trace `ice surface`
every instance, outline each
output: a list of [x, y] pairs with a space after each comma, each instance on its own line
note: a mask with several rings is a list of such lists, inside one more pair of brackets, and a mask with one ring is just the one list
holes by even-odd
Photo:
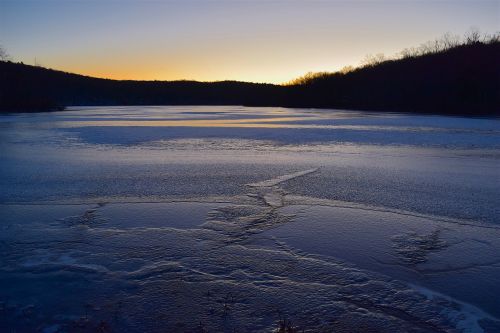
[[56, 332], [220, 332], [273, 331], [283, 317], [304, 331], [449, 332], [500, 332], [498, 299], [500, 272], [500, 189], [499, 165], [500, 120], [305, 109], [182, 106], [178, 107], [124, 107], [74, 108], [64, 112], [0, 116], [0, 249], [0, 330]]
[[[472, 224], [466, 221], [414, 214], [409, 212], [384, 210], [376, 207], [350, 205], [343, 202], [324, 200], [313, 201], [297, 197], [288, 198], [287, 213], [295, 213], [292, 222], [261, 233], [255, 240], [257, 244], [273, 248], [284, 244], [295, 251], [340, 259], [371, 271], [379, 272], [404, 281], [409, 281], [480, 306], [495, 315], [500, 317], [500, 309], [497, 305], [500, 289], [497, 280], [500, 275], [500, 228], [489, 224]], [[292, 203], [306, 201], [308, 205], [293, 205]]]

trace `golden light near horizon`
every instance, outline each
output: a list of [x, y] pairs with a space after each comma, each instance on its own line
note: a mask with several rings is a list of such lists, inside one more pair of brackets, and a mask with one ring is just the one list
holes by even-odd
[[116, 79], [157, 80], [198, 80], [202, 81], [233, 80], [260, 82], [282, 83], [312, 71], [336, 71], [347, 65], [356, 65], [368, 54], [383, 53], [391, 55], [406, 47], [414, 46], [447, 32], [462, 34], [473, 25], [486, 32], [500, 31], [498, 17], [499, 4], [495, 1], [428, 2], [346, 1], [209, 1], [129, 1], [125, 2], [107, 1], [3, 1], [0, 5], [0, 41], [15, 60], [30, 64], [35, 61], [43, 66], [92, 76]]

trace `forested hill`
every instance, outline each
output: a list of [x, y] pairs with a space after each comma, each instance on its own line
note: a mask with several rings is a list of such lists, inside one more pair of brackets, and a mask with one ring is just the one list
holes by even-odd
[[240, 105], [334, 108], [450, 114], [485, 115], [500, 115], [500, 41], [486, 43], [480, 42], [459, 45], [449, 48], [423, 54], [408, 54], [395, 60], [385, 60], [375, 61], [360, 68], [336, 73], [310, 75], [286, 85], [261, 84], [231, 81], [211, 82], [181, 81], [125, 81], [100, 79], [6, 61], [0, 62], [0, 110], [5, 112], [39, 110], [78, 105]]
[[2, 110], [17, 109], [35, 109], [39, 106], [112, 105], [174, 105], [178, 104], [193, 105], [239, 105], [243, 104], [262, 105], [277, 105], [282, 100], [279, 95], [282, 87], [274, 85], [231, 81], [222, 81], [213, 83], [192, 81], [140, 81], [100, 79], [17, 63], [7, 62], [0, 62], [0, 104]]
[[377, 62], [345, 73], [319, 74], [299, 79], [290, 89], [290, 98], [287, 102], [291, 105], [323, 108], [334, 106], [338, 108], [419, 112], [429, 113], [482, 115], [500, 115], [500, 42], [466, 44], [440, 51], [418, 55], [409, 54], [399, 59]]

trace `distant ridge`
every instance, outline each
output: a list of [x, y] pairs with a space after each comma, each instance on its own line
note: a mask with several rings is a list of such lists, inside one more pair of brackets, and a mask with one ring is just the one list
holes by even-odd
[[474, 115], [500, 115], [500, 42], [478, 42], [459, 45], [435, 52], [379, 62], [345, 72], [311, 75], [286, 85], [263, 84], [233, 81], [208, 82], [186, 81], [141, 81], [101, 79], [7, 61], [0, 61], [0, 111], [5, 112], [50, 110], [79, 105], [230, 105], [269, 106], [356, 109], [382, 111]]

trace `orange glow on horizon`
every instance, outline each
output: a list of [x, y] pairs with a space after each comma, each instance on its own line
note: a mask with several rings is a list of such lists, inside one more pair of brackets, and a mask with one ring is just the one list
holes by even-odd
[[[209, 82], [230, 80], [248, 82], [282, 84], [302, 76], [307, 73], [325, 71], [333, 72], [340, 69], [349, 63], [345, 62], [337, 64], [324, 61], [318, 62], [312, 67], [308, 60], [282, 62], [275, 66], [276, 56], [269, 56], [265, 59], [254, 58], [252, 62], [244, 64], [217, 55], [213, 55], [201, 60], [196, 59], [193, 55], [189, 55], [165, 58], [144, 54], [142, 55], [132, 55], [117, 61], [111, 57], [105, 55], [98, 58], [59, 55], [47, 62], [42, 59], [37, 61], [44, 67], [92, 77], [119, 80], [174, 81], [179, 80], [189, 80]], [[357, 60], [350, 63], [356, 64]], [[141, 59], [149, 59], [145, 62]]]
[[9, 1], [0, 3], [0, 42], [14, 60], [30, 64], [35, 61], [45, 67], [96, 77], [126, 80], [184, 80], [211, 81], [234, 80], [251, 82], [286, 83], [309, 72], [335, 72], [346, 66], [356, 66], [368, 54], [382, 53], [391, 56], [407, 47], [414, 47], [448, 32], [461, 35], [475, 25], [484, 33], [498, 32], [498, 1], [452, 2], [382, 1], [134, 1]]
[[[205, 82], [226, 81], [226, 80], [248, 82], [261, 83], [284, 84], [304, 75], [309, 72], [334, 72], [339, 70], [349, 64], [330, 64], [311, 66], [306, 65], [298, 66], [294, 66], [291, 64], [289, 69], [279, 67], [274, 69], [260, 70], [257, 68], [241, 68], [227, 69], [222, 66], [218, 67], [214, 65], [208, 69], [188, 63], [184, 64], [173, 64], [169, 66], [165, 63], [147, 63], [146, 65], [137, 63], [123, 64], [104, 61], [100, 63], [96, 62], [77, 63], [65, 61], [65, 59], [57, 60], [54, 64], [50, 63], [41, 62], [41, 66], [57, 70], [98, 78], [118, 80], [161, 81], [171, 81], [184, 80]], [[356, 60], [351, 63], [356, 66]]]

